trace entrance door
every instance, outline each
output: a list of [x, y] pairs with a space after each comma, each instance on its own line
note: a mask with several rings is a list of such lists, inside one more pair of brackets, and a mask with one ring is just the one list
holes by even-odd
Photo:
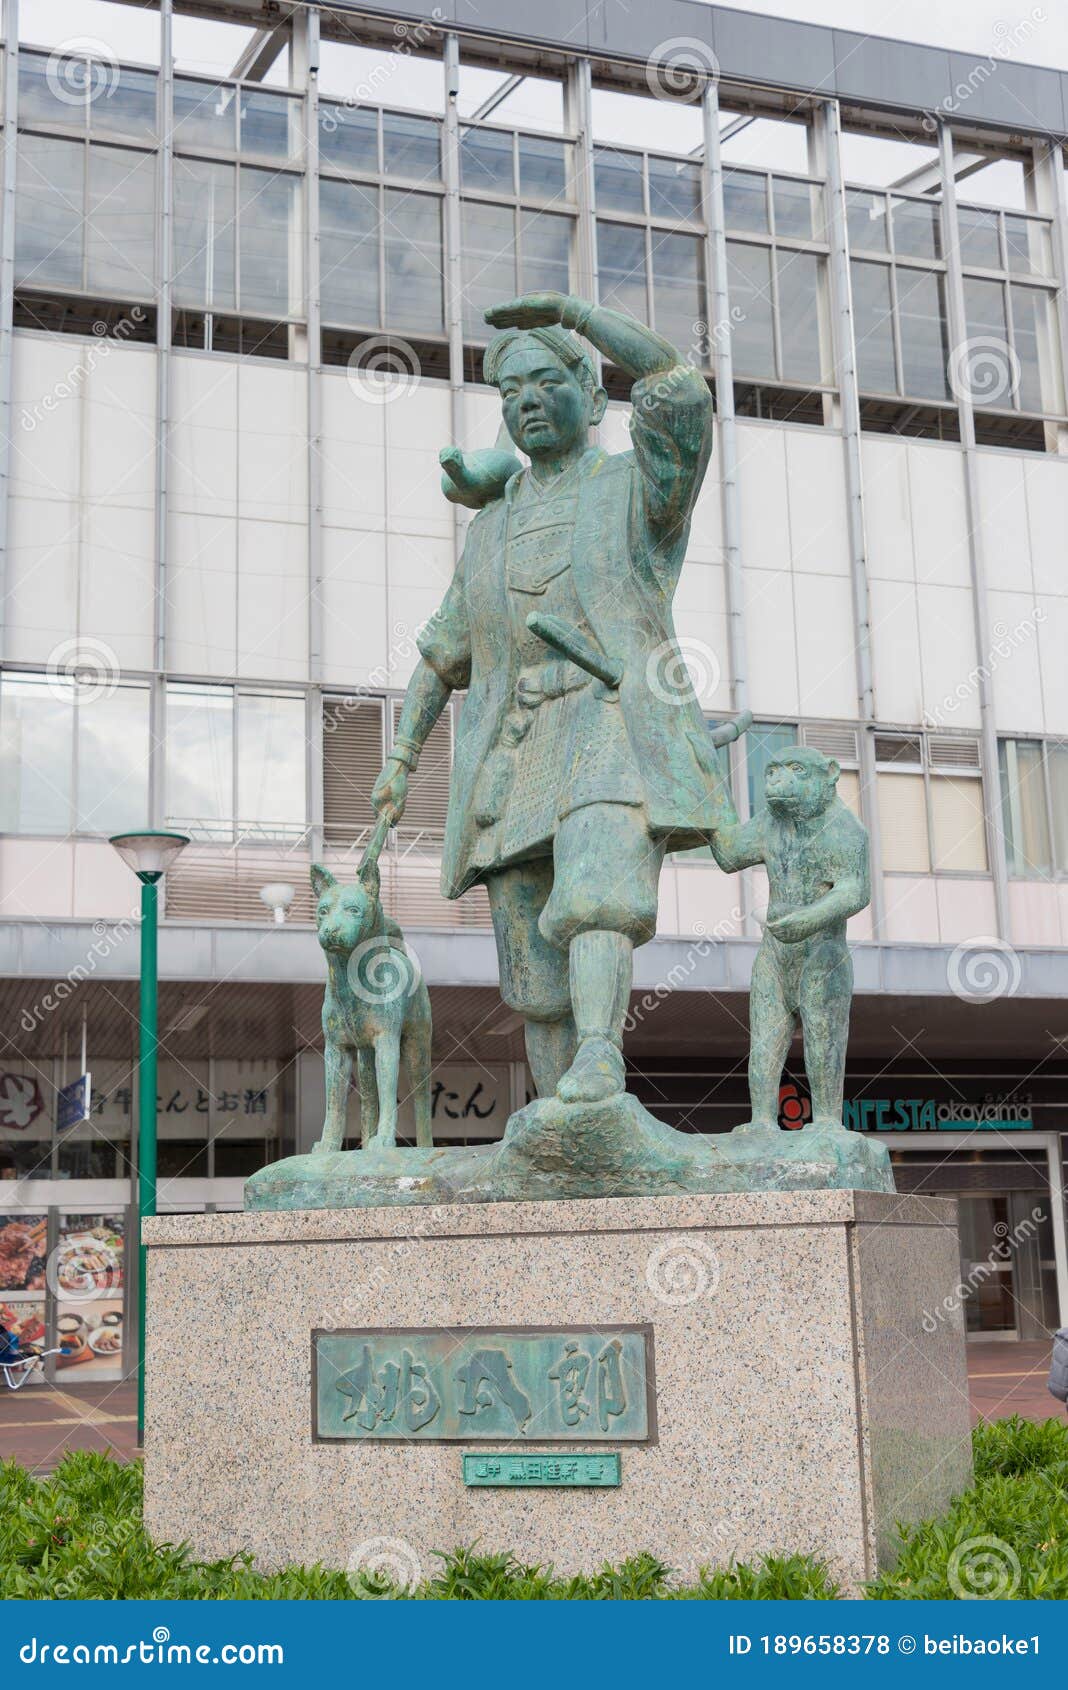
[[959, 1194], [961, 1270], [967, 1333], [976, 1336], [1045, 1339], [1057, 1326], [1057, 1301], [1053, 1235], [1048, 1193], [1037, 1190], [1000, 1196]]

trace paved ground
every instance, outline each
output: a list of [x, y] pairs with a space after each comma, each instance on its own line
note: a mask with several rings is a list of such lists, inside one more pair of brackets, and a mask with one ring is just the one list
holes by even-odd
[[[0, 1457], [12, 1457], [39, 1472], [48, 1472], [67, 1449], [111, 1450], [118, 1459], [127, 1460], [136, 1453], [136, 1393], [132, 1384], [99, 1385], [68, 1390], [30, 1385], [14, 1393], [0, 1387]], [[974, 1342], [968, 1345], [969, 1381], [973, 1420], [1005, 1418], [1013, 1413], [1037, 1422], [1064, 1412], [1044, 1388], [1049, 1364], [1049, 1343]]]

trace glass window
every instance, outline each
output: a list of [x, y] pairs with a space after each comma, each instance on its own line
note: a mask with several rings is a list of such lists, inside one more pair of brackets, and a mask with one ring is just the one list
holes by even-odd
[[443, 326], [441, 201], [433, 196], [388, 191], [384, 195], [385, 325], [440, 332]]
[[465, 333], [479, 340], [488, 340], [493, 333], [482, 316], [486, 308], [514, 296], [516, 290], [515, 261], [515, 214], [511, 207], [468, 201], [462, 201], [463, 255], [463, 304]]
[[846, 212], [848, 244], [852, 251], [883, 252], [888, 251], [886, 204], [885, 196], [851, 189], [846, 193]]
[[240, 302], [242, 310], [283, 318], [301, 310], [301, 261], [298, 212], [300, 178], [257, 169], [243, 168], [240, 174], [240, 224], [239, 228]]
[[602, 304], [631, 315], [644, 324], [649, 321], [649, 311], [646, 278], [645, 234], [643, 229], [625, 225], [599, 221], [597, 225], [598, 263]]
[[642, 176], [642, 157], [637, 154], [598, 148], [595, 152], [595, 192], [598, 211], [619, 211], [640, 215], [644, 213], [644, 202]]
[[727, 248], [728, 285], [732, 313], [731, 332], [734, 372], [737, 377], [776, 378], [770, 267], [772, 252], [767, 248], [728, 241]]
[[655, 323], [656, 330], [680, 350], [685, 358], [700, 361], [704, 354], [707, 338], [702, 245], [700, 238], [654, 231], [652, 255]]
[[726, 168], [723, 172], [723, 189], [725, 224], [727, 230], [760, 233], [767, 233], [769, 229], [767, 195], [767, 179], [762, 175]]
[[82, 259], [86, 153], [83, 143], [36, 135], [18, 136], [16, 214], [15, 270], [17, 282], [78, 288], [83, 286]]
[[651, 216], [667, 219], [693, 221], [701, 216], [701, 174], [699, 166], [674, 159], [649, 156], [648, 161], [649, 210]]
[[877, 775], [877, 786], [881, 847], [883, 868], [888, 871], [929, 873], [931, 868], [928, 837], [925, 784], [923, 774], [881, 774]]
[[20, 51], [18, 70], [18, 117], [21, 125], [45, 124], [85, 130], [87, 116], [87, 97], [91, 74], [89, 62], [83, 59], [41, 55]]
[[943, 257], [941, 237], [940, 207], [937, 203], [904, 199], [891, 199], [890, 206], [895, 253], [899, 256], [939, 260]]
[[1048, 875], [1052, 869], [1043, 766], [1042, 747], [1040, 741], [1008, 740], [999, 743], [999, 770], [1001, 787], [1002, 817], [1009, 872], [1014, 875], [1029, 877]]
[[812, 184], [781, 178], [774, 178], [772, 185], [773, 206], [776, 236], [808, 240], [815, 239], [814, 204], [816, 190]]
[[156, 161], [154, 155], [95, 145], [90, 148], [89, 169], [89, 214], [87, 224], [87, 286], [105, 293], [151, 297], [155, 283], [155, 203]]
[[1051, 329], [1051, 297], [1043, 290], [1013, 284], [1010, 288], [1014, 344], [1018, 369], [1017, 398], [1021, 410], [1038, 412], [1061, 411], [1063, 403], [1058, 368], [1059, 361]]
[[1049, 224], [1036, 219], [1005, 213], [1004, 220], [1008, 266], [1013, 273], [1043, 276], [1051, 276], [1053, 272], [1051, 241]]
[[298, 149], [299, 132], [298, 127], [299, 102], [289, 96], [262, 89], [253, 89], [246, 86], [241, 88], [239, 111], [239, 145], [243, 152], [283, 160], [294, 157]]
[[515, 193], [512, 131], [469, 129], [461, 132], [460, 145], [461, 180], [464, 187], [487, 192], [500, 192], [510, 196]]
[[568, 216], [545, 212], [533, 213], [520, 211], [520, 250], [521, 256], [519, 286], [521, 292], [549, 290], [567, 293], [569, 289], [569, 265], [572, 219]]
[[948, 332], [944, 305], [943, 278], [939, 273], [898, 266], [896, 276], [903, 383], [903, 391], [907, 396], [943, 400], [949, 397], [948, 376]]
[[340, 170], [371, 174], [378, 174], [378, 115], [376, 111], [341, 105], [320, 106], [320, 159], [323, 164]]
[[108, 67], [111, 80], [104, 97], [91, 100], [89, 111], [91, 133], [104, 132], [133, 139], [152, 140], [156, 134], [157, 77], [154, 73], [123, 66]]
[[863, 391], [886, 394], [897, 393], [897, 380], [893, 336], [889, 266], [853, 260], [851, 267], [851, 275], [859, 386]]
[[984, 211], [969, 205], [958, 205], [957, 217], [960, 258], [963, 265], [994, 269], [1000, 269], [1002, 265], [998, 228], [998, 213], [993, 211]]
[[965, 277], [963, 285], [967, 333], [970, 341], [983, 343], [982, 347], [974, 346], [971, 367], [972, 401], [978, 406], [986, 405], [1010, 408], [1013, 402], [1014, 374], [1005, 315], [1005, 291], [1002, 283]]
[[150, 697], [148, 688], [122, 685], [111, 691], [81, 698], [77, 710], [78, 831], [107, 835], [144, 825], [149, 812], [150, 724]]
[[0, 832], [67, 835], [71, 828], [73, 804], [73, 744], [75, 713], [75, 682], [62, 676], [26, 675], [7, 671], [0, 676]]
[[241, 693], [238, 699], [238, 831], [255, 833], [296, 834], [303, 831], [306, 820], [306, 745], [304, 697], [293, 694], [276, 695]]
[[936, 871], [955, 871], [985, 873], [988, 868], [982, 780], [965, 777], [939, 776], [930, 781], [931, 816], [933, 837], [933, 866]]
[[815, 254], [779, 249], [777, 259], [782, 378], [789, 381], [819, 383], [823, 376], [820, 341], [819, 308], [820, 277], [824, 261]]
[[1068, 745], [1049, 745], [1047, 749], [1047, 760], [1053, 817], [1053, 828], [1057, 871], [1063, 874], [1068, 873]]
[[237, 144], [235, 87], [183, 79], [175, 77], [173, 95], [173, 134], [175, 147], [181, 149], [205, 146], [219, 150], [234, 151]]
[[328, 325], [379, 326], [378, 188], [322, 179], [319, 185], [320, 221], [321, 303], [322, 319]]
[[765, 774], [768, 763], [783, 751], [797, 743], [798, 730], [796, 724], [777, 724], [773, 725], [758, 723], [750, 728], [745, 738], [749, 807], [751, 816], [763, 805]]
[[170, 682], [166, 693], [166, 796], [167, 826], [179, 827], [200, 840], [230, 838], [233, 830], [233, 691], [227, 687]]
[[421, 181], [439, 181], [441, 174], [440, 139], [440, 124], [432, 119], [405, 116], [385, 111], [383, 115], [383, 163], [385, 173]]
[[233, 165], [175, 158], [174, 165], [174, 297], [177, 304], [201, 306], [213, 310], [234, 310], [236, 278], [235, 174]]
[[519, 140], [519, 160], [520, 190], [523, 197], [541, 200], [565, 200], [569, 198], [567, 178], [568, 147], [566, 143], [547, 138], [520, 135]]

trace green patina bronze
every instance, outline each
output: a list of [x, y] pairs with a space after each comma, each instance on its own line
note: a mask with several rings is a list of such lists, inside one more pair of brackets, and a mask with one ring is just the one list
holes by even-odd
[[387, 1329], [313, 1333], [313, 1426], [318, 1441], [449, 1441], [648, 1442], [656, 1426], [651, 1411], [651, 1332], [645, 1327], [477, 1329], [473, 1328]]
[[584, 1453], [562, 1456], [558, 1453], [517, 1454], [501, 1452], [488, 1455], [465, 1453], [462, 1458], [463, 1483], [469, 1487], [617, 1488], [621, 1485], [621, 1455], [617, 1452], [593, 1455]]
[[[368, 1015], [334, 929], [352, 894], [316, 869], [320, 936], [332, 960], [326, 1008], [328, 1115], [317, 1153], [262, 1169], [245, 1187], [249, 1207], [310, 1207], [839, 1186], [893, 1191], [887, 1151], [843, 1130], [840, 1095], [852, 980], [844, 921], [868, 901], [865, 833], [834, 795], [837, 767], [802, 748], [771, 764], [767, 809], [740, 825], [714, 747], [746, 730], [749, 716], [711, 735], [675, 637], [671, 604], [685, 556], [692, 510], [712, 451], [712, 401], [705, 381], [664, 339], [629, 317], [566, 295], [532, 294], [486, 312], [498, 333], [485, 354], [486, 377], [499, 388], [506, 431], [529, 464], [500, 447], [466, 456], [453, 447], [441, 453], [445, 495], [477, 511], [446, 599], [424, 629], [390, 757], [371, 795], [381, 828], [402, 818], [410, 775], [452, 691], [463, 689], [441, 868], [446, 898], [485, 884], [491, 906], [503, 1000], [523, 1017], [527, 1057], [538, 1098], [510, 1119], [502, 1143], [467, 1150], [430, 1148], [428, 1125], [415, 1150], [391, 1149], [399, 1054], [415, 1053], [419, 1108], [430, 1033], [425, 989], [404, 976], [402, 935], [377, 912], [371, 933], [394, 957], [402, 1010]], [[655, 1119], [626, 1090], [622, 1043], [636, 948], [655, 934], [659, 875], [666, 851], [710, 843], [722, 868], [767, 864], [772, 903], [753, 978], [752, 1120], [725, 1143], [678, 1133]], [[632, 380], [631, 450], [613, 456], [589, 442], [607, 399], [575, 330]], [[778, 1079], [796, 1016], [801, 1016], [817, 1118], [801, 1134], [780, 1134], [774, 1121]], [[377, 1087], [379, 1133], [359, 1152], [340, 1152], [350, 1050]], [[344, 923], [350, 957], [366, 940], [363, 918]]]

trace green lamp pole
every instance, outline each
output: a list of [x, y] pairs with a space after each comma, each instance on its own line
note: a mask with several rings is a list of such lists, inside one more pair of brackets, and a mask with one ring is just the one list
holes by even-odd
[[147, 1303], [146, 1254], [143, 1233], [144, 1218], [156, 1214], [157, 1144], [158, 964], [158, 885], [165, 871], [189, 842], [188, 836], [172, 832], [147, 831], [117, 835], [109, 841], [141, 881], [138, 1130], [138, 1376], [137, 1443], [143, 1446], [144, 1434], [146, 1310]]

